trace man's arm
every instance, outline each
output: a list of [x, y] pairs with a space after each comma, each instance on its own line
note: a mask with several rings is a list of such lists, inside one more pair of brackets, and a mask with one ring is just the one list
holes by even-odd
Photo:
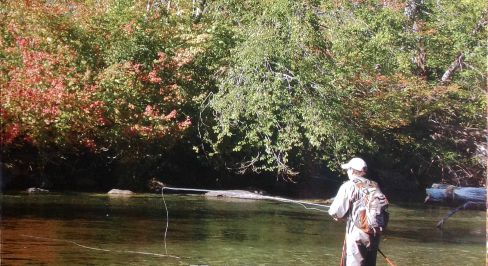
[[350, 182], [346, 182], [340, 187], [338, 192], [331, 205], [328, 212], [334, 219], [342, 219], [347, 213], [350, 207], [350, 190], [351, 190], [350, 186], [351, 186]]

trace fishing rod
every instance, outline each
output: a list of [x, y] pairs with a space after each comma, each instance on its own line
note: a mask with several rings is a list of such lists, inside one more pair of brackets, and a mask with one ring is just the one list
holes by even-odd
[[390, 259], [378, 248], [378, 250], [380, 253], [385, 259], [388, 264], [388, 265], [392, 266], [396, 266], [396, 264]]
[[[345, 265], [346, 249], [346, 240], [344, 240], [343, 249], [342, 247], [341, 261], [340, 266], [344, 266]], [[396, 266], [396, 264], [390, 259], [378, 248], [378, 250], [380, 253], [385, 259], [389, 266]]]

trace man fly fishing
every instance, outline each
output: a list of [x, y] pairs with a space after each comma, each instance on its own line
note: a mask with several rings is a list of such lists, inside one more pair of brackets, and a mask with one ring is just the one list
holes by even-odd
[[[379, 248], [380, 237], [388, 222], [388, 211], [387, 213], [388, 202], [385, 196], [381, 191], [377, 183], [366, 178], [367, 166], [364, 160], [360, 158], [353, 158], [348, 163], [340, 165], [342, 169], [346, 170], [349, 180], [342, 184], [328, 212], [336, 220], [343, 219], [347, 219], [346, 232], [341, 261], [341, 266], [345, 265], [350, 266], [372, 266], [376, 265], [377, 252]], [[389, 264], [390, 260], [385, 257]]]

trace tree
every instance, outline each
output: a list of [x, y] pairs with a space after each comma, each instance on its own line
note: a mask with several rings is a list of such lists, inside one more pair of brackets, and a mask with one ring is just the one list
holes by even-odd
[[[37, 152], [26, 163], [38, 164], [37, 173], [44, 174], [46, 165], [70, 165], [69, 159], [60, 163], [60, 158], [81, 157], [91, 154], [104, 158], [105, 165], [116, 159], [129, 165], [142, 159], [149, 160], [159, 158], [177, 142], [191, 124], [191, 118], [179, 112], [184, 100], [181, 85], [192, 78], [182, 69], [192, 61], [193, 54], [184, 48], [175, 48], [173, 42], [178, 42], [178, 37], [171, 31], [172, 27], [163, 24], [157, 14], [145, 20], [143, 16], [142, 7], [136, 3], [116, 2], [103, 5], [94, 3], [9, 3], [6, 21], [7, 25], [1, 36], [6, 49], [2, 50], [2, 97], [1, 101], [2, 119], [2, 150], [7, 168], [15, 167], [14, 162], [22, 146], [32, 146]], [[134, 168], [129, 173], [134, 174], [138, 170]], [[145, 148], [144, 144], [151, 144], [151, 148]]]
[[[459, 184], [472, 184], [478, 182], [483, 168], [476, 151], [483, 144], [482, 133], [485, 122], [480, 115], [486, 103], [481, 96], [485, 77], [477, 72], [485, 66], [482, 48], [486, 46], [486, 32], [477, 26], [484, 16], [485, 2], [465, 2], [461, 5], [439, 2], [412, 1], [407, 5], [393, 1], [333, 2], [308, 1], [298, 3], [283, 0], [271, 3], [247, 1], [230, 13], [238, 28], [239, 42], [234, 49], [224, 74], [219, 76], [219, 89], [209, 102], [215, 116], [214, 137], [209, 137], [216, 154], [224, 157], [226, 162], [239, 172], [264, 170], [289, 177], [305, 169], [308, 161], [323, 161], [335, 170], [339, 162], [354, 154], [365, 156], [381, 163], [384, 167], [412, 173], [422, 185], [439, 178]], [[460, 51], [470, 51], [469, 68], [464, 68], [447, 86], [440, 78]], [[473, 27], [481, 30], [472, 34]], [[445, 16], [447, 10], [451, 16]]]

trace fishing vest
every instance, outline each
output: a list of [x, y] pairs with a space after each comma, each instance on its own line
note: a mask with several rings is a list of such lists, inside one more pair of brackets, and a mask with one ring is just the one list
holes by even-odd
[[385, 195], [381, 191], [377, 183], [369, 180], [363, 181], [356, 179], [353, 182], [358, 192], [357, 200], [353, 204], [351, 219], [354, 225], [366, 233], [371, 234], [375, 234], [382, 231], [386, 228], [389, 218], [389, 214], [387, 209], [389, 203]]

